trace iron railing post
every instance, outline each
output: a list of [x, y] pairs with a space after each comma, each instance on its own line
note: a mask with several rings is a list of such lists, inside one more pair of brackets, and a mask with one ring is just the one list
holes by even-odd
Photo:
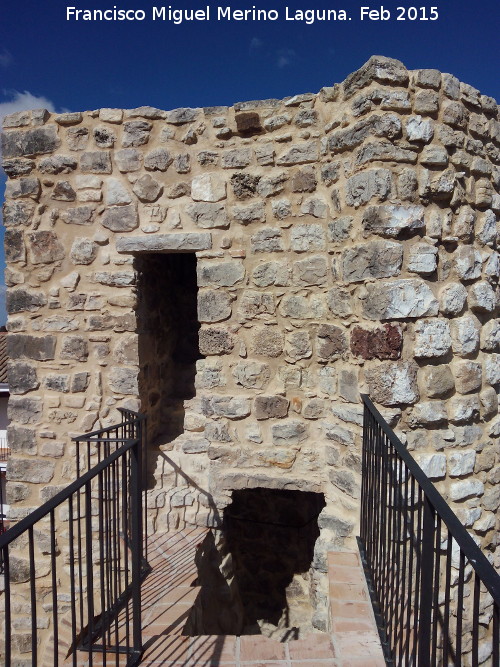
[[131, 470], [130, 475], [131, 507], [131, 544], [132, 552], [131, 556], [132, 574], [132, 607], [133, 629], [133, 645], [134, 653], [139, 657], [142, 653], [141, 610], [141, 576], [142, 554], [142, 515], [141, 462], [141, 443], [139, 438], [130, 451]]
[[420, 599], [418, 625], [414, 628], [414, 632], [418, 632], [418, 667], [429, 667], [430, 663], [431, 645], [431, 633], [434, 571], [434, 530], [435, 514], [434, 509], [429, 499], [424, 494], [423, 501], [423, 525], [421, 550], [420, 589]]

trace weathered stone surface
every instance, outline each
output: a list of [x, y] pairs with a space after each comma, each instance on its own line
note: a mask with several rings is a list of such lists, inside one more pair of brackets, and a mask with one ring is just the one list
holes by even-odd
[[424, 120], [421, 116], [417, 115], [409, 118], [406, 123], [406, 133], [409, 141], [413, 141], [427, 143], [431, 140], [434, 134], [434, 129], [432, 121], [428, 120]]
[[214, 396], [210, 401], [211, 406], [215, 414], [233, 420], [240, 419], [249, 415], [251, 411], [251, 403], [250, 399], [242, 397], [220, 396]]
[[268, 365], [264, 363], [252, 360], [248, 361], [241, 361], [232, 369], [232, 374], [236, 383], [246, 388], [259, 389], [264, 389], [270, 381], [270, 369]]
[[277, 446], [294, 447], [299, 446], [301, 442], [305, 440], [308, 434], [308, 425], [297, 420], [289, 420], [286, 422], [273, 424], [271, 428], [272, 443]]
[[484, 324], [481, 331], [480, 340], [482, 350], [491, 352], [500, 351], [500, 319], [496, 319], [494, 320], [490, 320]]
[[103, 271], [99, 271], [92, 274], [92, 281], [101, 284], [113, 287], [124, 287], [134, 285], [136, 281], [136, 275], [134, 271], [117, 271], [111, 272]]
[[3, 206], [3, 220], [5, 227], [16, 227], [22, 225], [26, 225], [30, 224], [36, 206], [34, 202], [26, 201], [16, 201], [12, 202], [5, 202]]
[[52, 193], [51, 198], [52, 199], [60, 201], [75, 201], [76, 197], [76, 193], [73, 189], [71, 185], [68, 181], [58, 181]]
[[337, 326], [328, 324], [320, 324], [317, 330], [316, 352], [319, 358], [332, 361], [337, 359], [346, 351], [348, 346], [346, 333], [343, 329]]
[[367, 138], [371, 135], [378, 137], [383, 137], [391, 140], [397, 138], [401, 133], [401, 120], [394, 114], [389, 114], [378, 115], [374, 114], [368, 118], [355, 123], [352, 127], [346, 130], [340, 130], [331, 134], [328, 144], [329, 148], [332, 153], [342, 152], [357, 147]]
[[141, 168], [142, 162], [142, 155], [136, 148], [126, 148], [114, 152], [114, 159], [120, 172], [125, 173], [137, 171]]
[[118, 237], [116, 241], [116, 250], [121, 253], [146, 252], [160, 252], [164, 251], [181, 252], [191, 252], [211, 249], [212, 245], [211, 233], [179, 233], [161, 234], [148, 236]]
[[42, 408], [43, 406], [41, 397], [23, 397], [13, 396], [9, 399], [8, 408], [8, 418], [13, 422], [18, 422], [21, 424], [38, 424], [41, 420]]
[[82, 336], [74, 335], [63, 336], [60, 355], [61, 359], [75, 360], [80, 361], [86, 361], [88, 354], [88, 343]]
[[448, 401], [448, 417], [451, 422], [457, 424], [465, 424], [469, 423], [474, 419], [479, 416], [480, 406], [478, 395], [470, 395], [466, 396], [455, 396]]
[[428, 398], [438, 398], [446, 396], [448, 394], [454, 389], [455, 385], [454, 378], [450, 368], [448, 365], [442, 365], [438, 366], [429, 366], [422, 368], [419, 374], [421, 378], [421, 387]]
[[43, 383], [45, 389], [58, 392], [68, 393], [70, 389], [70, 378], [68, 374], [60, 374], [50, 373], [45, 376]]
[[221, 286], [230, 287], [243, 280], [245, 276], [245, 269], [242, 261], [231, 261], [217, 263], [211, 262], [199, 263], [197, 268], [198, 282], [198, 286]]
[[39, 170], [45, 174], [58, 174], [63, 173], [67, 174], [76, 169], [77, 167], [77, 161], [70, 156], [60, 155], [52, 155], [52, 156], [44, 158], [39, 162]]
[[28, 236], [31, 258], [33, 264], [44, 263], [50, 263], [64, 259], [65, 255], [64, 247], [55, 232], [51, 231], [35, 231], [28, 234]]
[[166, 119], [167, 123], [174, 125], [181, 125], [192, 122], [197, 119], [200, 113], [200, 108], [179, 108], [171, 111], [166, 112]]
[[23, 156], [34, 156], [42, 154], [54, 152], [60, 145], [60, 141], [57, 135], [57, 129], [55, 125], [50, 125], [25, 131], [11, 131], [1, 133], [2, 147], [2, 154], [4, 158], [9, 158]]
[[20, 459], [12, 457], [8, 463], [8, 472], [9, 480], [34, 483], [38, 484], [43, 483], [49, 483], [53, 478], [55, 470], [55, 463], [44, 459]]
[[400, 362], [383, 361], [379, 366], [366, 371], [365, 375], [369, 388], [370, 395], [373, 400], [385, 406], [390, 406], [402, 404], [412, 404], [419, 400], [419, 395], [416, 378], [418, 368], [415, 363], [410, 361]]
[[268, 292], [266, 293], [250, 290], [245, 290], [242, 294], [237, 311], [245, 318], [250, 319], [263, 316], [263, 320], [268, 318], [266, 316], [275, 314], [276, 306], [274, 294]]
[[408, 259], [407, 270], [412, 273], [417, 273], [423, 275], [428, 275], [433, 273], [437, 267], [437, 261], [438, 249], [435, 247], [426, 243], [418, 243], [411, 246]]
[[282, 354], [284, 347], [284, 337], [281, 331], [275, 327], [264, 327], [254, 329], [252, 337], [252, 349], [255, 354], [271, 358], [280, 356]]
[[231, 211], [234, 218], [239, 222], [244, 225], [248, 224], [255, 221], [264, 222], [265, 220], [265, 208], [263, 202], [256, 202], [247, 206], [235, 207]]
[[491, 313], [496, 309], [497, 303], [497, 296], [490, 283], [484, 281], [480, 281], [473, 284], [470, 288], [468, 294], [468, 302], [471, 309], [476, 312], [485, 313]]
[[140, 200], [144, 202], [154, 202], [159, 198], [163, 191], [163, 186], [149, 174], [145, 174], [136, 180], [132, 188], [133, 191]]
[[295, 361], [312, 357], [312, 345], [309, 331], [299, 330], [298, 331], [294, 331], [286, 335], [285, 352], [287, 358], [294, 361]]
[[231, 175], [231, 184], [235, 196], [239, 199], [245, 199], [251, 197], [256, 193], [258, 184], [261, 177], [245, 173], [239, 173]]
[[204, 355], [218, 355], [230, 353], [234, 347], [236, 341], [234, 337], [227, 329], [220, 327], [205, 327], [199, 330], [199, 345], [200, 353]]
[[454, 265], [457, 276], [463, 280], [471, 280], [480, 277], [482, 264], [480, 252], [470, 246], [467, 245], [458, 247], [454, 254]]
[[294, 319], [319, 319], [323, 317], [325, 313], [324, 303], [320, 295], [313, 295], [309, 298], [299, 295], [290, 294], [282, 299], [279, 307], [279, 311], [282, 316]]
[[47, 304], [47, 298], [44, 293], [25, 289], [23, 288], [11, 288], [7, 291], [6, 300], [7, 313], [12, 314], [26, 311], [33, 312], [38, 310], [42, 307]]
[[[144, 166], [146, 170], [153, 171], [160, 171], [165, 172], [173, 161], [173, 159], [168, 151], [163, 148], [156, 148], [148, 152], [144, 157]], [[128, 151], [125, 148], [122, 152]]]
[[450, 486], [450, 491], [449, 491], [451, 500], [458, 501], [464, 500], [468, 498], [481, 496], [484, 492], [484, 484], [479, 480], [460, 480], [462, 481], [453, 482]]
[[447, 320], [435, 318], [437, 319], [421, 320], [415, 325], [415, 342], [414, 353], [415, 357], [426, 358], [440, 357], [445, 355], [450, 351], [451, 345], [451, 337], [449, 325]]
[[463, 450], [459, 451], [454, 451], [449, 454], [448, 461], [449, 462], [448, 473], [451, 477], [458, 477], [470, 474], [474, 472], [474, 468], [476, 457], [476, 452], [473, 450]]
[[139, 225], [139, 219], [136, 206], [134, 205], [129, 205], [125, 206], [119, 206], [107, 208], [104, 212], [100, 220], [102, 226], [114, 232], [119, 232], [130, 231], [137, 228]]
[[18, 334], [10, 333], [7, 338], [7, 354], [10, 359], [32, 359], [40, 361], [55, 359], [56, 337], [51, 335], [43, 336], [32, 336], [24, 334]]
[[309, 256], [308, 258], [293, 263], [293, 285], [303, 286], [324, 285], [327, 279], [327, 261], [325, 257], [321, 256]]
[[95, 260], [98, 251], [98, 247], [96, 243], [90, 239], [77, 237], [74, 241], [71, 248], [70, 256], [73, 263], [79, 265], [89, 265]]
[[226, 319], [231, 315], [232, 309], [230, 296], [225, 292], [217, 290], [204, 290], [199, 292], [198, 297], [198, 318], [200, 322], [218, 322]]
[[450, 324], [450, 328], [452, 340], [452, 348], [454, 353], [462, 357], [468, 356], [475, 353], [479, 346], [479, 339], [480, 325], [478, 321], [475, 317], [467, 314], [461, 317], [451, 320]]
[[267, 287], [272, 285], [281, 286], [286, 286], [290, 284], [291, 271], [290, 267], [283, 263], [279, 262], [265, 262], [260, 264], [253, 270], [252, 279], [255, 284], [260, 287]]
[[26, 250], [24, 240], [24, 235], [21, 230], [7, 229], [5, 232], [4, 240], [5, 258], [8, 263], [24, 262], [26, 257]]
[[311, 141], [300, 144], [293, 145], [283, 154], [277, 158], [276, 164], [282, 166], [289, 166], [308, 163], [317, 161], [319, 156], [318, 147], [317, 143], [315, 141]]
[[66, 224], [87, 225], [91, 225], [93, 222], [95, 211], [95, 207], [88, 205], [72, 208], [68, 208], [61, 213], [60, 217]]
[[79, 127], [69, 128], [66, 135], [68, 146], [70, 150], [75, 151], [83, 151], [87, 147], [89, 136], [89, 132], [87, 128]]
[[227, 228], [229, 224], [224, 204], [200, 202], [188, 205], [186, 208], [186, 212], [197, 225], [202, 228]]
[[400, 357], [402, 345], [402, 336], [399, 326], [387, 324], [382, 328], [367, 330], [357, 326], [352, 329], [350, 339], [350, 345], [351, 351], [355, 356], [359, 356], [365, 359], [372, 359], [376, 358], [381, 360], [388, 359], [396, 360]]
[[456, 390], [463, 395], [479, 389], [482, 383], [482, 371], [481, 364], [476, 362], [465, 360], [457, 360], [453, 366]]
[[98, 151], [94, 152], [83, 152], [80, 161], [80, 168], [83, 173], [106, 174], [111, 174], [112, 170], [111, 157], [109, 151]]
[[332, 222], [328, 222], [328, 239], [333, 242], [339, 242], [344, 241], [350, 238], [352, 228], [353, 218], [349, 216], [338, 218]]
[[252, 253], [282, 252], [284, 249], [281, 230], [274, 228], [267, 227], [260, 230], [250, 237]]
[[24, 394], [30, 391], [37, 389], [40, 384], [37, 375], [37, 371], [34, 365], [24, 362], [13, 363], [15, 362], [9, 362], [7, 369], [7, 374], [10, 394]]
[[303, 252], [325, 250], [326, 248], [326, 243], [325, 232], [323, 226], [319, 224], [299, 224], [293, 226], [291, 233], [291, 249], [297, 252]]
[[132, 198], [128, 190], [121, 180], [109, 177], [106, 181], [106, 188], [104, 202], [107, 206], [125, 205], [132, 203]]
[[254, 401], [254, 415], [257, 420], [263, 420], [273, 418], [281, 418], [286, 417], [288, 413], [289, 401], [285, 398], [281, 396], [257, 396]]
[[373, 241], [366, 243], [356, 245], [343, 251], [342, 256], [342, 267], [343, 279], [347, 282], [358, 282], [367, 279], [399, 276], [403, 258], [403, 248], [400, 243], [385, 241]]
[[287, 181], [288, 177], [286, 172], [279, 172], [268, 176], [258, 177], [258, 182], [256, 187], [256, 191], [259, 196], [266, 198], [276, 195], [283, 191], [285, 182]]
[[241, 148], [243, 149], [235, 149], [225, 152], [222, 157], [222, 168], [227, 169], [234, 169], [243, 168], [249, 165], [251, 161], [252, 153], [250, 149]]
[[350, 293], [346, 288], [334, 287], [327, 294], [327, 303], [330, 310], [335, 316], [342, 317], [352, 314], [352, 305]]
[[150, 132], [152, 128], [152, 124], [147, 121], [128, 121], [123, 124], [124, 133], [122, 140], [122, 146], [125, 148], [140, 146], [146, 144], [149, 140]]
[[368, 85], [373, 81], [377, 81], [381, 83], [399, 86], [404, 86], [408, 83], [409, 77], [408, 72], [403, 63], [395, 59], [389, 58], [382, 56], [372, 56], [360, 69], [348, 76], [344, 82], [344, 94], [346, 98], [351, 97], [354, 93]]
[[500, 354], [491, 354], [484, 357], [484, 372], [485, 378], [488, 383], [492, 385], [496, 385], [500, 383]]
[[447, 418], [447, 414], [444, 401], [436, 400], [431, 401], [423, 401], [416, 404], [407, 417], [408, 424], [413, 428], [417, 428], [435, 426], [446, 422]]
[[370, 319], [393, 319], [414, 318], [437, 315], [438, 309], [438, 303], [428, 285], [417, 279], [402, 279], [391, 281], [380, 281], [374, 284], [366, 284], [367, 295], [363, 300], [363, 314]]
[[129, 368], [118, 366], [111, 368], [108, 378], [109, 385], [112, 391], [118, 393], [128, 395], [138, 395], [138, 372], [137, 368]]
[[481, 244], [490, 246], [494, 244], [496, 233], [496, 218], [495, 213], [491, 210], [489, 210], [478, 217], [478, 223], [476, 226], [476, 237]]
[[5, 196], [9, 198], [30, 198], [36, 200], [38, 200], [40, 194], [41, 188], [40, 182], [38, 178], [26, 177], [6, 182]]
[[467, 289], [460, 283], [449, 283], [442, 288], [439, 293], [440, 306], [440, 310], [443, 314], [451, 316], [459, 315], [462, 311], [465, 305], [467, 298]]
[[441, 454], [420, 454], [417, 458], [417, 462], [424, 473], [429, 479], [442, 479], [446, 474], [446, 455], [439, 453]]
[[388, 169], [368, 169], [349, 178], [346, 185], [346, 201], [347, 205], [356, 207], [366, 204], [375, 196], [379, 201], [383, 201], [390, 195], [392, 182], [391, 173]]
[[411, 205], [401, 206], [389, 204], [385, 205], [368, 207], [363, 214], [363, 225], [365, 232], [369, 232], [390, 237], [395, 237], [404, 232], [413, 232], [424, 227], [424, 207], [417, 205]]

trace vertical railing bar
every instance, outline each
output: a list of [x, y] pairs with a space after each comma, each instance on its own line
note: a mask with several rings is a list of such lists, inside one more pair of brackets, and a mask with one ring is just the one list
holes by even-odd
[[[105, 644], [105, 630], [107, 623], [107, 610], [105, 598], [105, 563], [104, 542], [103, 538], [104, 530], [104, 513], [103, 484], [103, 475], [101, 472], [98, 476], [98, 500], [99, 516], [98, 520], [99, 528], [99, 535], [98, 539], [99, 551], [100, 592], [101, 610], [101, 620], [103, 629], [102, 638], [103, 644]], [[103, 656], [103, 665], [106, 666], [106, 652], [104, 649]]]
[[92, 544], [92, 525], [91, 502], [91, 483], [87, 482], [85, 485], [85, 533], [86, 559], [87, 598], [88, 634], [89, 664], [92, 667], [93, 663], [94, 625], [94, 609], [93, 596], [94, 592], [93, 579]]
[[437, 667], [438, 633], [439, 607], [440, 575], [441, 577], [440, 566], [441, 562], [440, 555], [440, 547], [441, 527], [442, 523], [440, 515], [436, 513], [435, 546], [435, 567], [433, 589], [434, 587], [433, 595], [432, 646], [431, 663], [432, 667]]
[[142, 540], [141, 530], [142, 510], [141, 501], [142, 497], [142, 493], [139, 487], [140, 481], [140, 445], [138, 441], [130, 450], [131, 470], [131, 478], [130, 482], [132, 495], [131, 499], [132, 559], [132, 589], [133, 611], [133, 647], [135, 652], [142, 653], [141, 623], [141, 554], [138, 546]]
[[397, 455], [395, 450], [391, 443], [392, 460], [391, 463], [392, 493], [393, 515], [392, 533], [391, 537], [392, 541], [392, 564], [391, 587], [391, 608], [390, 625], [393, 638], [392, 646], [394, 653], [396, 646], [397, 633], [396, 624], [396, 599], [398, 592], [397, 584], [399, 571], [399, 565], [398, 548], [399, 544], [398, 533], [398, 519], [399, 515], [398, 510], [399, 505], [398, 501], [397, 470]]
[[410, 533], [408, 541], [409, 558], [408, 561], [409, 570], [408, 579], [408, 597], [407, 620], [407, 628], [406, 632], [407, 636], [406, 647], [406, 665], [410, 665], [410, 652], [411, 636], [410, 632], [411, 628], [412, 611], [411, 602], [414, 585], [413, 573], [414, 557], [414, 529], [415, 509], [414, 505], [415, 499], [415, 479], [412, 474], [411, 479], [411, 492], [410, 529], [409, 528]]
[[433, 555], [434, 549], [435, 521], [435, 510], [431, 503], [425, 494], [423, 494], [422, 532], [421, 549], [421, 568], [418, 634], [418, 644], [419, 666], [426, 667], [430, 664], [431, 636], [432, 611], [433, 601], [434, 561]]
[[459, 567], [458, 592], [457, 599], [457, 609], [456, 632], [456, 659], [455, 664], [460, 667], [462, 663], [462, 633], [463, 611], [464, 586], [465, 570], [465, 556], [462, 550], [460, 548]]
[[56, 556], [56, 539], [55, 518], [54, 509], [50, 513], [50, 530], [51, 552], [51, 563], [52, 585], [52, 599], [53, 611], [52, 615], [54, 644], [54, 667], [58, 667], [59, 661], [59, 655], [58, 647], [59, 639], [58, 616], [57, 583]]
[[36, 596], [36, 576], [35, 567], [34, 544], [34, 533], [32, 525], [28, 530], [29, 569], [30, 575], [30, 591], [31, 613], [31, 659], [33, 667], [34, 667], [38, 664], [37, 659], [37, 610], [36, 605], [37, 601]]
[[[119, 574], [117, 556], [117, 551], [119, 536], [117, 521], [116, 502], [118, 492], [116, 474], [116, 461], [114, 461], [110, 472], [112, 481], [112, 510], [113, 552], [112, 556], [113, 560], [113, 566], [115, 593], [118, 599], [121, 593], [119, 582]], [[119, 615], [115, 613], [115, 619], [114, 623], [115, 627], [115, 637], [116, 655], [115, 657], [116, 667], [118, 667], [119, 661], [119, 653], [118, 649], [119, 643]]]
[[474, 578], [473, 601], [473, 612], [472, 621], [473, 625], [472, 632], [472, 667], [478, 667], [479, 663], [479, 626], [480, 580], [479, 576], [476, 572]]
[[493, 608], [493, 614], [492, 619], [493, 623], [492, 640], [492, 651], [493, 665], [500, 665], [500, 606], [494, 601]]
[[[72, 659], [73, 667], [77, 667], [77, 662], [76, 639], [77, 634], [76, 627], [76, 602], [75, 579], [74, 545], [73, 510], [73, 496], [71, 495], [68, 499], [69, 525], [69, 541], [70, 571], [70, 581], [71, 599], [70, 604], [71, 612], [72, 644], [71, 642], [72, 652]], [[80, 589], [80, 599], [82, 596], [82, 592]], [[81, 568], [81, 562], [78, 567]]]
[[421, 551], [420, 547], [422, 540], [422, 504], [423, 504], [421, 486], [417, 484], [417, 494], [418, 498], [417, 507], [417, 534], [415, 539], [414, 537], [414, 550], [416, 555], [415, 574], [415, 587], [414, 610], [413, 656], [418, 657], [418, 650], [419, 646], [418, 637], [420, 630], [419, 624], [420, 618], [419, 614], [420, 610], [419, 604], [420, 598], [420, 592], [422, 568], [421, 557]]
[[[112, 586], [112, 565], [111, 544], [112, 540], [110, 523], [111, 517], [110, 505], [112, 493], [110, 487], [110, 471], [108, 466], [105, 471], [104, 483], [105, 493], [105, 499], [104, 510], [106, 519], [105, 538], [106, 566], [105, 570], [106, 588], [108, 603], [108, 609], [111, 609], [114, 600]], [[105, 634], [107, 638], [106, 646], [110, 646], [112, 642], [111, 632], [112, 633], [111, 623], [106, 623]], [[106, 450], [106, 457], [110, 452], [110, 443], [103, 443]]]
[[[122, 530], [124, 538], [124, 560], [125, 586], [127, 590], [129, 586], [129, 552], [127, 536], [128, 526], [128, 471], [127, 458], [131, 455], [127, 452], [127, 456], [122, 457], [122, 477], [123, 481], [122, 502]], [[126, 643], [127, 655], [130, 651], [130, 614], [129, 612], [130, 606], [128, 602], [125, 609], [125, 623]]]
[[403, 589], [401, 585], [403, 573], [401, 565], [401, 561], [402, 557], [401, 552], [401, 523], [403, 508], [403, 500], [401, 492], [402, 478], [402, 460], [398, 457], [396, 468], [396, 481], [397, 511], [396, 536], [396, 555], [395, 557], [397, 570], [395, 584], [395, 591], [396, 599], [392, 602], [395, 608], [394, 615], [394, 635], [393, 650], [395, 660], [400, 651], [400, 630], [399, 626], [400, 620], [400, 610], [401, 612], [400, 600], [404, 600]]
[[450, 638], [449, 634], [450, 618], [450, 607], [451, 585], [452, 544], [452, 537], [450, 532], [448, 529], [447, 536], [446, 563], [445, 594], [444, 609], [443, 632], [443, 664], [447, 666], [449, 657]]
[[5, 625], [4, 629], [5, 637], [5, 667], [11, 667], [11, 643], [12, 639], [11, 600], [10, 566], [9, 546], [7, 544], [2, 551], [2, 555], [4, 571], [4, 578], [5, 618]]

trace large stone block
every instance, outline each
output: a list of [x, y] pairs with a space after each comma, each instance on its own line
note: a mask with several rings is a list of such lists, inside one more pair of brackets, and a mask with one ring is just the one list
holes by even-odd
[[49, 483], [53, 478], [55, 470], [55, 463], [45, 459], [21, 459], [12, 457], [8, 463], [8, 476], [9, 480], [34, 483], [38, 484], [43, 483]]
[[366, 371], [365, 377], [369, 387], [370, 397], [376, 402], [385, 406], [404, 405], [413, 404], [419, 400], [419, 395], [417, 383], [417, 375], [418, 367], [413, 361], [397, 362], [384, 361], [378, 366]]
[[350, 97], [359, 90], [370, 84], [371, 82], [376, 81], [384, 84], [396, 86], [406, 86], [409, 80], [409, 75], [407, 70], [403, 63], [398, 60], [382, 56], [372, 56], [360, 69], [348, 76], [344, 82], [344, 94], [346, 98]]
[[348, 346], [346, 333], [342, 328], [334, 325], [326, 324], [320, 324], [317, 330], [316, 348], [317, 354], [320, 359], [333, 361], [337, 359], [346, 351]]
[[39, 230], [28, 233], [29, 246], [31, 255], [31, 260], [33, 264], [46, 263], [51, 263], [65, 258], [66, 252], [64, 246], [55, 232], [51, 231], [37, 231]]
[[272, 441], [274, 445], [288, 447], [296, 447], [308, 437], [308, 425], [303, 422], [296, 420], [289, 420], [289, 421], [272, 425], [271, 430]]
[[13, 454], [20, 453], [31, 455], [37, 455], [37, 447], [36, 430], [19, 426], [9, 425], [7, 432], [9, 446]]
[[203, 290], [198, 293], [198, 318], [200, 322], [218, 322], [226, 319], [230, 316], [232, 311], [231, 304], [231, 298], [228, 293], [218, 290]]
[[106, 208], [100, 220], [101, 224], [106, 228], [114, 232], [119, 232], [130, 231], [137, 228], [139, 225], [139, 217], [137, 211], [137, 207], [134, 205], [127, 205], [125, 206], [117, 206]]
[[111, 368], [108, 378], [110, 388], [114, 392], [122, 394], [138, 396], [138, 368], [128, 368], [120, 366], [116, 366]]
[[385, 201], [391, 192], [392, 179], [390, 170], [386, 169], [369, 169], [352, 176], [347, 180], [346, 187], [346, 202], [348, 206], [358, 207], [367, 203], [375, 196], [379, 201]]
[[281, 418], [286, 417], [288, 413], [289, 401], [282, 396], [276, 395], [274, 396], [257, 396], [254, 401], [254, 415], [257, 420], [264, 420], [274, 418]]
[[203, 327], [199, 332], [199, 345], [200, 353], [204, 355], [214, 355], [229, 354], [233, 349], [236, 342], [235, 338], [226, 328], [220, 327]]
[[199, 202], [191, 204], [186, 207], [186, 212], [196, 225], [202, 228], [210, 229], [213, 228], [226, 228], [230, 225], [225, 208], [223, 204], [207, 202]]
[[406, 205], [386, 204], [388, 205], [371, 206], [366, 209], [363, 215], [363, 227], [366, 233], [372, 233], [390, 237], [395, 237], [402, 233], [414, 232], [425, 227], [424, 214], [425, 210], [423, 206], [417, 205]]
[[10, 394], [24, 394], [30, 391], [37, 389], [40, 383], [38, 379], [36, 366], [25, 362], [9, 362], [7, 369], [7, 375]]
[[400, 357], [403, 339], [400, 327], [386, 323], [384, 327], [371, 330], [367, 330], [357, 326], [352, 329], [350, 340], [351, 351], [355, 356], [359, 356], [365, 359], [372, 359], [376, 358], [382, 360], [390, 359], [394, 360]]
[[119, 236], [116, 241], [116, 248], [118, 253], [163, 252], [192, 252], [211, 249], [212, 245], [212, 238], [211, 233], [188, 233], [177, 232], [173, 233], [143, 236], [121, 237]]
[[211, 406], [215, 414], [233, 420], [244, 418], [250, 414], [251, 410], [251, 403], [250, 399], [243, 397], [221, 396], [214, 396], [210, 401]]
[[284, 347], [284, 337], [281, 331], [276, 327], [271, 327], [258, 328], [254, 329], [252, 336], [252, 349], [255, 354], [272, 358], [280, 356], [282, 354]]
[[293, 284], [299, 286], [303, 286], [324, 285], [327, 280], [327, 274], [328, 270], [326, 258], [322, 256], [308, 256], [307, 258], [293, 263]]
[[376, 283], [366, 285], [367, 294], [362, 305], [364, 316], [374, 320], [415, 318], [438, 315], [438, 302], [428, 285], [419, 279], [401, 279], [392, 281], [380, 281]]
[[426, 366], [420, 370], [421, 384], [423, 390], [427, 397], [432, 398], [436, 398], [443, 397], [450, 393], [454, 388], [455, 384], [452, 372], [448, 365], [442, 365], [438, 366]]
[[226, 262], [199, 262], [197, 268], [198, 286], [212, 286], [231, 287], [245, 278], [245, 268], [241, 261], [234, 260]]
[[32, 359], [40, 361], [55, 359], [56, 337], [52, 335], [42, 336], [33, 336], [25, 334], [18, 334], [10, 333], [7, 338], [7, 354], [10, 359]]
[[403, 257], [403, 246], [399, 243], [388, 241], [373, 241], [366, 243], [356, 245], [343, 251], [342, 256], [342, 267], [343, 279], [347, 282], [357, 282], [370, 279], [396, 276], [400, 274]]
[[447, 320], [436, 318], [437, 319], [421, 320], [415, 325], [415, 340], [414, 355], [418, 358], [435, 358], [444, 356], [451, 350], [451, 337], [449, 325]]
[[259, 389], [264, 389], [270, 381], [270, 367], [265, 363], [252, 360], [242, 360], [232, 369], [232, 374], [236, 383], [246, 388]]
[[12, 396], [9, 401], [8, 406], [8, 417], [12, 422], [16, 421], [22, 424], [37, 424], [41, 421], [42, 407], [42, 399], [38, 397], [22, 397]]
[[7, 313], [14, 314], [27, 311], [32, 312], [36, 311], [47, 304], [47, 298], [44, 293], [26, 289], [24, 288], [11, 288], [7, 291], [6, 300]]
[[453, 352], [457, 355], [464, 357], [474, 354], [479, 349], [480, 335], [480, 322], [473, 316], [467, 314], [459, 318], [451, 319], [450, 326]]
[[11, 131], [1, 133], [2, 147], [2, 154], [4, 158], [24, 156], [33, 156], [53, 152], [60, 146], [60, 141], [57, 135], [57, 129], [55, 125], [50, 125], [25, 131]]

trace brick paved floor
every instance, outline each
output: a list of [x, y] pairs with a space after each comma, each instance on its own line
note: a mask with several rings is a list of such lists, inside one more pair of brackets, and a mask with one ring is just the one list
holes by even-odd
[[[333, 552], [329, 554], [330, 599], [332, 617], [332, 634], [314, 633], [302, 639], [283, 643], [261, 636], [208, 636], [186, 637], [181, 634], [190, 610], [200, 588], [192, 584], [196, 580], [195, 551], [205, 536], [206, 530], [194, 527], [170, 534], [157, 535], [150, 541], [148, 559], [152, 569], [142, 586], [144, 655], [140, 665], [174, 667], [215, 667], [219, 665], [227, 667], [319, 667], [328, 665], [332, 667], [384, 667], [385, 663], [359, 557], [357, 553]], [[121, 667], [126, 663], [108, 654], [106, 665]], [[89, 664], [88, 655], [81, 654], [78, 664], [84, 667]], [[96, 654], [92, 664], [99, 667], [105, 663]]]

